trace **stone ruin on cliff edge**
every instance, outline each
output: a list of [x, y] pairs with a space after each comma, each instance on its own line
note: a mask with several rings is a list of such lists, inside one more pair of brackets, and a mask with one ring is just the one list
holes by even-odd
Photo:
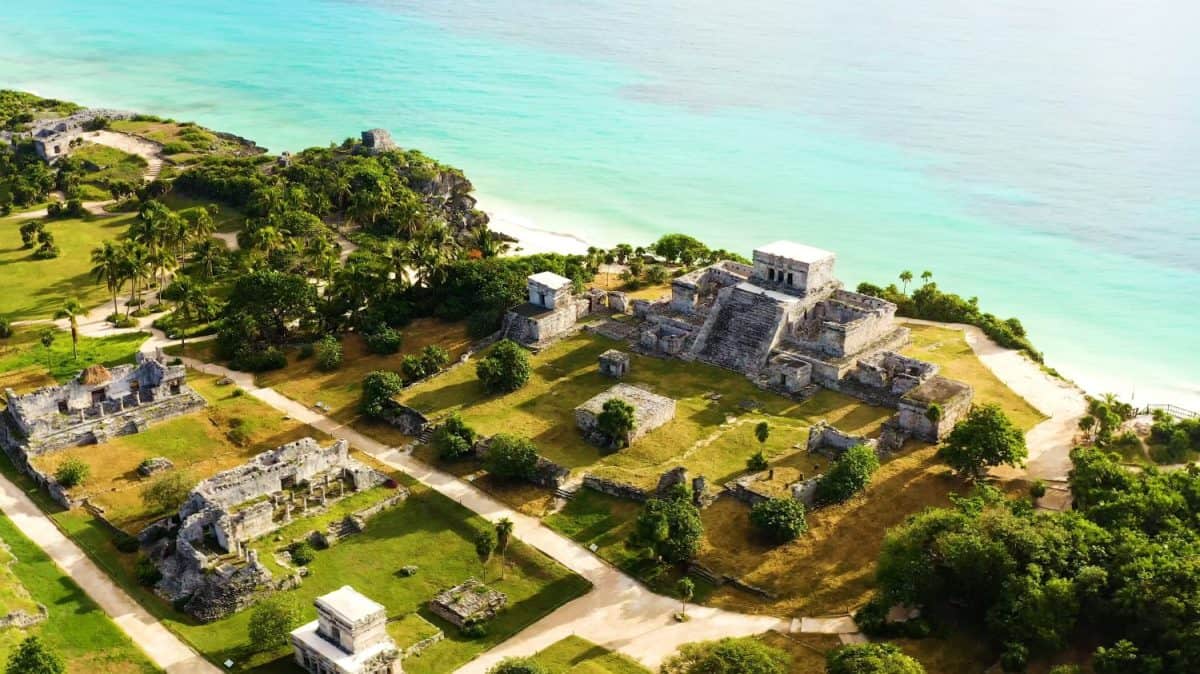
[[183, 610], [203, 621], [217, 620], [249, 605], [258, 591], [275, 587], [270, 573], [247, 544], [338, 498], [385, 483], [387, 476], [350, 457], [348, 443], [341, 439], [324, 448], [311, 438], [304, 438], [257, 455], [247, 463], [215, 475], [195, 485], [176, 517], [153, 524], [138, 537], [163, 576], [155, 589], [170, 601], [182, 603]]
[[6, 389], [7, 407], [0, 416], [0, 445], [5, 448], [18, 466], [26, 466], [28, 458], [79, 445], [102, 443], [113, 437], [142, 431], [152, 424], [203, 408], [207, 401], [186, 384], [186, 371], [183, 365], [168, 365], [162, 352], [158, 350], [153, 354], [137, 353], [135, 364], [107, 368], [101, 365], [91, 365], [64, 385], [44, 387], [20, 396], [11, 389]]
[[752, 266], [725, 260], [674, 279], [671, 298], [655, 302], [635, 302], [635, 312], [643, 321], [637, 345], [643, 352], [699, 361], [744, 373], [761, 387], [787, 395], [805, 397], [822, 387], [852, 395], [872, 404], [897, 408], [901, 411], [889, 422], [885, 449], [895, 449], [909, 436], [937, 443], [970, 407], [971, 387], [936, 375], [938, 366], [897, 353], [909, 340], [909, 330], [895, 323], [896, 304], [845, 289], [834, 273], [835, 254], [798, 243], [778, 241], [754, 250]]

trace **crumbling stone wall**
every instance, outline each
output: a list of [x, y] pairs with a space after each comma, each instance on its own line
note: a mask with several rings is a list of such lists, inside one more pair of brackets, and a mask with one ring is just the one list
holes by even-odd
[[413, 437], [419, 437], [429, 426], [429, 420], [424, 414], [413, 408], [402, 404], [392, 399], [383, 400], [383, 413], [381, 418], [404, 434]]
[[862, 445], [874, 449], [878, 441], [861, 436], [854, 436], [841, 431], [824, 421], [819, 421], [809, 429], [807, 448], [809, 452], [825, 454], [835, 459], [852, 447]]
[[628, 441], [633, 443], [648, 433], [672, 420], [676, 412], [676, 404], [673, 399], [658, 395], [639, 387], [621, 383], [593, 397], [575, 409], [576, 425], [583, 431], [589, 442], [606, 447], [610, 441], [599, 429], [599, 416], [603, 410], [603, 406], [609, 399], [620, 399], [634, 407], [635, 424]]

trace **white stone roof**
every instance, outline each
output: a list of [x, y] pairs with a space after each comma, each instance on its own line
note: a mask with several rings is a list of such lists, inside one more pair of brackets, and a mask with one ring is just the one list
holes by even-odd
[[378, 613], [386, 611], [384, 606], [368, 598], [347, 585], [327, 594], [317, 598], [316, 602], [318, 606], [344, 619], [349, 623], [354, 624], [367, 619]]
[[537, 283], [555, 290], [572, 285], [571, 280], [555, 273], [548, 271], [544, 271], [529, 276], [527, 280]]
[[324, 638], [318, 633], [319, 621], [315, 620], [302, 626], [291, 632], [293, 640], [300, 642], [336, 667], [341, 672], [361, 672], [366, 663], [380, 653], [392, 650], [398, 650], [391, 639], [384, 640], [355, 653], [348, 653]]
[[812, 263], [836, 256], [832, 252], [807, 245], [789, 241], [781, 240], [757, 248], [754, 252], [761, 252], [768, 255], [778, 256], [806, 263]]

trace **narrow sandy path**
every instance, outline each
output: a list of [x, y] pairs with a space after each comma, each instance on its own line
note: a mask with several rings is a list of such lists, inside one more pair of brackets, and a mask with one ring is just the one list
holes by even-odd
[[5, 477], [0, 475], [0, 509], [10, 518], [20, 531], [46, 552], [63, 571], [73, 579], [154, 662], [170, 674], [216, 674], [222, 670], [211, 664], [163, 626], [98, 568], [75, 544], [66, 538], [49, 518], [14, 484]]
[[980, 360], [1006, 385], [1049, 418], [1036, 426], [1026, 434], [1029, 456], [1026, 468], [1022, 470], [996, 470], [992, 473], [1001, 477], [1024, 477], [1058, 482], [1065, 481], [1071, 466], [1069, 452], [1073, 448], [1079, 422], [1087, 408], [1084, 392], [1074, 384], [1047, 374], [1040, 366], [1018, 351], [1001, 347], [973, 325], [950, 324], [904, 318], [903, 322], [952, 328], [964, 331], [966, 340]]

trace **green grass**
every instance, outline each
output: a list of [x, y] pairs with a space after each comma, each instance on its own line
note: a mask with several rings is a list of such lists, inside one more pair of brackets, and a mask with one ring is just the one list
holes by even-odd
[[[822, 418], [851, 433], [873, 433], [892, 412], [825, 390], [803, 404], [756, 388], [748, 379], [730, 371], [701, 364], [632, 355], [631, 373], [623, 380], [677, 400], [676, 419], [646, 435], [630, 447], [612, 453], [587, 443], [575, 424], [573, 408], [616, 383], [598, 372], [597, 357], [603, 351], [623, 345], [599, 336], [581, 334], [560, 342], [532, 358], [534, 375], [526, 386], [511, 394], [495, 396], [485, 393], [472, 366], [461, 367], [401, 393], [398, 399], [436, 418], [457, 410], [478, 431], [486, 435], [502, 432], [529, 437], [545, 457], [567, 466], [648, 487], [653, 485], [661, 473], [679, 464], [687, 467], [692, 475], [703, 475], [715, 484], [730, 479], [744, 469], [746, 458], [759, 449], [753, 435], [754, 424], [765, 419], [779, 433], [765, 448], [767, 454], [779, 457], [805, 438], [804, 428]], [[716, 392], [721, 400], [709, 399]]]
[[387, 627], [388, 632], [398, 648], [406, 650], [421, 641], [434, 636], [441, 630], [423, 617], [418, 613], [409, 613], [397, 619], [388, 622]]
[[0, 317], [16, 320], [52, 317], [66, 299], [75, 297], [86, 307], [92, 307], [111, 299], [103, 284], [97, 284], [91, 275], [90, 252], [104, 241], [114, 239], [125, 231], [134, 218], [134, 213], [110, 217], [91, 216], [81, 219], [75, 218], [46, 220], [46, 230], [52, 234], [61, 251], [60, 257], [47, 260], [33, 260], [33, 250], [21, 248], [19, 228], [27, 219], [18, 217], [0, 218], [0, 278], [4, 279], [4, 292], [0, 294]]
[[650, 671], [631, 659], [578, 637], [572, 636], [561, 640], [534, 655], [533, 659], [545, 668], [549, 674], [649, 674]]
[[103, 200], [112, 198], [108, 190], [108, 184], [113, 181], [122, 181], [136, 186], [141, 184], [148, 164], [142, 157], [103, 145], [88, 143], [70, 153], [72, 158], [90, 163], [98, 168], [87, 172], [83, 177], [80, 186], [83, 200]]
[[0, 339], [0, 388], [14, 385], [4, 382], [8, 380], [17, 381], [31, 373], [63, 382], [75, 376], [86, 366], [99, 363], [107, 367], [132, 362], [141, 344], [150, 336], [146, 333], [136, 332], [99, 338], [81, 337], [78, 346], [78, 359], [72, 356], [72, 343], [69, 330], [54, 330], [55, 338], [47, 354], [47, 349], [40, 343], [40, 335], [49, 325], [32, 325], [15, 328], [13, 336], [7, 339]]
[[[49, 610], [48, 620], [28, 630], [11, 629], [0, 631], [0, 662], [5, 662], [19, 641], [29, 634], [37, 634], [67, 661], [69, 673], [102, 672], [120, 674], [148, 673], [159, 671], [129, 639], [77, 585], [61, 571], [45, 553], [16, 529], [8, 518], [0, 515], [0, 537], [7, 545], [16, 561], [9, 568], [11, 575], [0, 572], [0, 580], [16, 579], [28, 594], [30, 600], [45, 605]], [[2, 592], [10, 594], [15, 590], [7, 586]]]
[[[482, 563], [474, 551], [473, 538], [478, 529], [492, 526], [462, 506], [402, 476], [398, 477], [414, 493], [406, 502], [373, 518], [364, 533], [349, 537], [329, 550], [318, 551], [303, 585], [294, 591], [305, 621], [314, 619], [313, 599], [348, 583], [384, 605], [392, 619], [416, 612], [446, 632], [447, 638], [416, 658], [404, 662], [406, 673], [431, 674], [451, 671], [591, 588], [588, 582], [519, 540], [511, 543], [505, 568], [496, 557]], [[110, 530], [97, 519], [80, 510], [64, 511], [35, 489], [28, 478], [17, 474], [8, 462], [0, 460], [0, 471], [22, 486], [91, 559], [152, 614], [216, 664], [228, 658], [235, 660], [234, 672], [296, 672], [289, 649], [255, 652], [247, 637], [249, 610], [210, 624], [198, 624], [137, 583], [134, 568], [137, 556], [116, 551]], [[477, 640], [464, 639], [454, 628], [427, 612], [426, 603], [437, 592], [473, 576], [509, 595], [509, 607], [488, 625], [488, 636]], [[420, 567], [415, 577], [400, 578], [399, 568], [409, 564]]]
[[[225, 204], [218, 204], [218, 213], [213, 218], [217, 232], [237, 232], [244, 226], [245, 216], [237, 209]], [[210, 206], [216, 203], [211, 200], [205, 200], [174, 192], [169, 192], [158, 199], [171, 209], [177, 211], [200, 206]]]

